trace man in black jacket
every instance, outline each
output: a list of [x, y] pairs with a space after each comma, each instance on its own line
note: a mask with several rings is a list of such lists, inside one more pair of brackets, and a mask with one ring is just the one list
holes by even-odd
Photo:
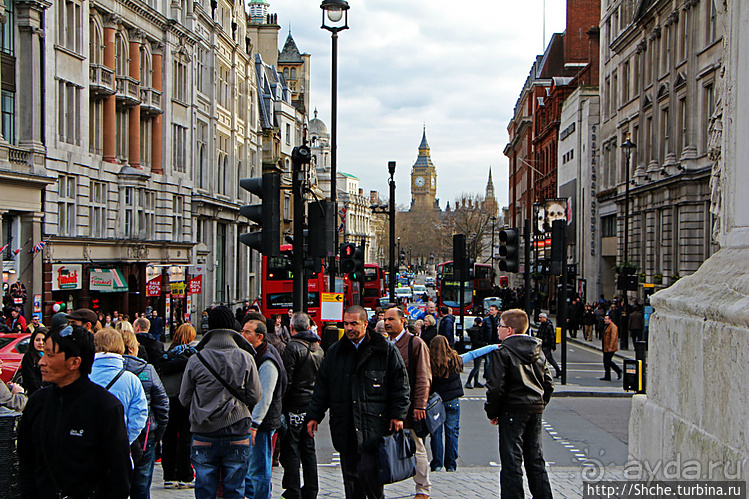
[[546, 359], [555, 369], [556, 378], [561, 378], [561, 370], [553, 356], [553, 351], [556, 350], [556, 331], [552, 322], [548, 320], [546, 313], [540, 313], [539, 318], [540, 324], [537, 335], [542, 342], [542, 350]]
[[344, 328], [346, 337], [333, 344], [327, 351], [319, 370], [311, 403], [307, 412], [307, 432], [313, 438], [327, 410], [330, 409], [330, 428], [334, 448], [340, 453], [346, 498], [351, 499], [366, 497], [370, 499], [384, 499], [384, 488], [378, 479], [377, 446], [383, 436], [389, 432], [401, 430], [410, 405], [408, 378], [404, 362], [398, 350], [381, 335], [367, 333], [367, 313], [361, 306], [351, 306], [344, 312]]
[[[287, 499], [313, 499], [317, 497], [318, 489], [317, 463], [314, 440], [302, 428], [312, 396], [318, 371], [324, 355], [320, 343], [320, 338], [310, 330], [310, 318], [305, 312], [295, 312], [290, 322], [292, 336], [283, 353], [283, 361], [288, 380], [288, 385], [283, 404], [283, 409], [287, 424], [287, 430], [281, 441], [281, 453], [280, 462], [284, 469], [282, 485], [284, 489], [283, 497]], [[304, 486], [300, 488], [299, 466], [303, 468]]]
[[43, 356], [39, 363], [43, 380], [51, 384], [36, 391], [29, 400], [20, 422], [18, 435], [19, 477], [21, 497], [82, 497], [102, 499], [125, 499], [129, 496], [131, 467], [129, 443], [125, 424], [123, 407], [117, 398], [102, 387], [89, 380], [95, 350], [93, 335], [82, 326], [62, 326], [53, 330], [46, 338]]
[[499, 426], [499, 450], [501, 465], [500, 479], [501, 497], [523, 498], [522, 464], [524, 459], [530, 491], [534, 499], [552, 497], [541, 444], [542, 414], [553, 393], [553, 382], [538, 339], [525, 334], [528, 328], [528, 317], [524, 311], [512, 308], [501, 315], [499, 329], [500, 348], [493, 352], [487, 384], [487, 400], [485, 410], [492, 424]]

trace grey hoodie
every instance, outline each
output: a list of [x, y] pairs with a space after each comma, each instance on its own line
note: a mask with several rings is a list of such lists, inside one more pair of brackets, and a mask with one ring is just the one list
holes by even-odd
[[251, 417], [251, 409], [260, 399], [262, 391], [255, 362], [252, 353], [252, 346], [240, 335], [233, 330], [217, 329], [209, 332], [200, 343], [197, 348], [200, 354], [211, 367], [233, 388], [242, 396], [246, 404], [235, 398], [205, 366], [195, 354], [189, 358], [182, 380], [179, 399], [183, 406], [188, 407], [192, 433], [203, 434], [212, 433], [229, 427], [243, 419]]

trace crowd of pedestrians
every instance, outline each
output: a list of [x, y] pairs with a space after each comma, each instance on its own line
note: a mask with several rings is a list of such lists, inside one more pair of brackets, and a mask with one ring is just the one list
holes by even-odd
[[[333, 445], [340, 455], [346, 498], [384, 498], [384, 487], [378, 476], [377, 447], [386, 434], [405, 430], [415, 449], [414, 498], [427, 499], [432, 495], [431, 473], [456, 471], [459, 461], [460, 399], [468, 389], [488, 387], [487, 416], [493, 422], [516, 417], [531, 435], [540, 430], [540, 416], [553, 390], [546, 362], [547, 357], [559, 372], [546, 342], [527, 335], [528, 318], [522, 323], [519, 310], [501, 311], [495, 305], [469, 329], [473, 350], [460, 356], [455, 349], [455, 319], [449, 307], [438, 308], [431, 300], [417, 319], [411, 322], [400, 307], [378, 308], [370, 320], [365, 309], [353, 305], [344, 311], [342, 337], [324, 348], [311, 316], [299, 311], [266, 318], [252, 307], [212, 307], [201, 318], [201, 339], [191, 323], [180, 324], [166, 342], [164, 323], [155, 311], [130, 318], [115, 312], [103, 316], [85, 308], [54, 315], [49, 329], [34, 319], [29, 349], [21, 364], [21, 384], [0, 384], [0, 404], [22, 412], [18, 441], [20, 489], [23, 497], [118, 497], [149, 498], [152, 487], [193, 488], [196, 498], [270, 498], [274, 463], [280, 463], [284, 499], [313, 499], [319, 495], [315, 438], [320, 423], [329, 417]], [[507, 450], [500, 440], [504, 487], [517, 488], [517, 473], [524, 458], [542, 498], [545, 494], [540, 444], [508, 453], [516, 434], [503, 434]], [[420, 437], [428, 403], [436, 394], [444, 407], [444, 423]], [[153, 471], [159, 462], [163, 469], [163, 483], [152, 483]], [[464, 363], [474, 361], [465, 386], [461, 380]], [[23, 316], [15, 313], [12, 327], [18, 328]], [[525, 383], [516, 387], [518, 371]], [[427, 439], [433, 456], [428, 460]]]

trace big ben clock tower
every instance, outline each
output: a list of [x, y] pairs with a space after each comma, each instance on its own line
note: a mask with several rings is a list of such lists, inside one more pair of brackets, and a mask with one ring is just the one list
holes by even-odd
[[439, 209], [436, 197], [436, 184], [437, 176], [435, 167], [432, 162], [430, 154], [430, 149], [426, 137], [426, 132], [424, 127], [422, 140], [419, 149], [418, 157], [412, 168], [411, 179], [411, 192], [412, 196], [411, 207], [411, 211], [422, 211], [435, 209]]

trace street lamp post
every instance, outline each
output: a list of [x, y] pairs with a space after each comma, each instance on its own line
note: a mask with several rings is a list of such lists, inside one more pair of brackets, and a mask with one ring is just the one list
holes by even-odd
[[[337, 213], [337, 187], [336, 182], [337, 178], [337, 48], [338, 32], [348, 28], [347, 17], [349, 6], [348, 2], [344, 0], [323, 0], [321, 6], [322, 12], [322, 28], [331, 32], [332, 44], [332, 52], [331, 101], [331, 171], [330, 176], [331, 200], [335, 213]], [[332, 255], [330, 265], [330, 284], [331, 292], [335, 292], [335, 255]], [[338, 237], [337, 216], [333, 216], [334, 239], [334, 251], [338, 252]]]
[[[495, 229], [496, 225], [497, 217], [493, 216], [490, 219], [492, 223], [492, 227], [491, 250], [491, 258], [492, 276], [492, 280], [494, 279], [493, 274], [494, 276], [494, 257], [495, 233]], [[491, 283], [494, 285], [494, 282]]]
[[[636, 146], [631, 140], [629, 131], [627, 132], [624, 141], [621, 146], [624, 150], [626, 159], [625, 164], [626, 168], [625, 173], [625, 198], [624, 221], [624, 234], [623, 255], [624, 259], [622, 267], [629, 265], [628, 254], [629, 224], [630, 176], [630, 166], [631, 152]], [[622, 314], [626, 318], [628, 315], [629, 274], [625, 274]], [[622, 327], [621, 344], [625, 350], [628, 346], [628, 327]], [[623, 321], [625, 325], [627, 321]]]

